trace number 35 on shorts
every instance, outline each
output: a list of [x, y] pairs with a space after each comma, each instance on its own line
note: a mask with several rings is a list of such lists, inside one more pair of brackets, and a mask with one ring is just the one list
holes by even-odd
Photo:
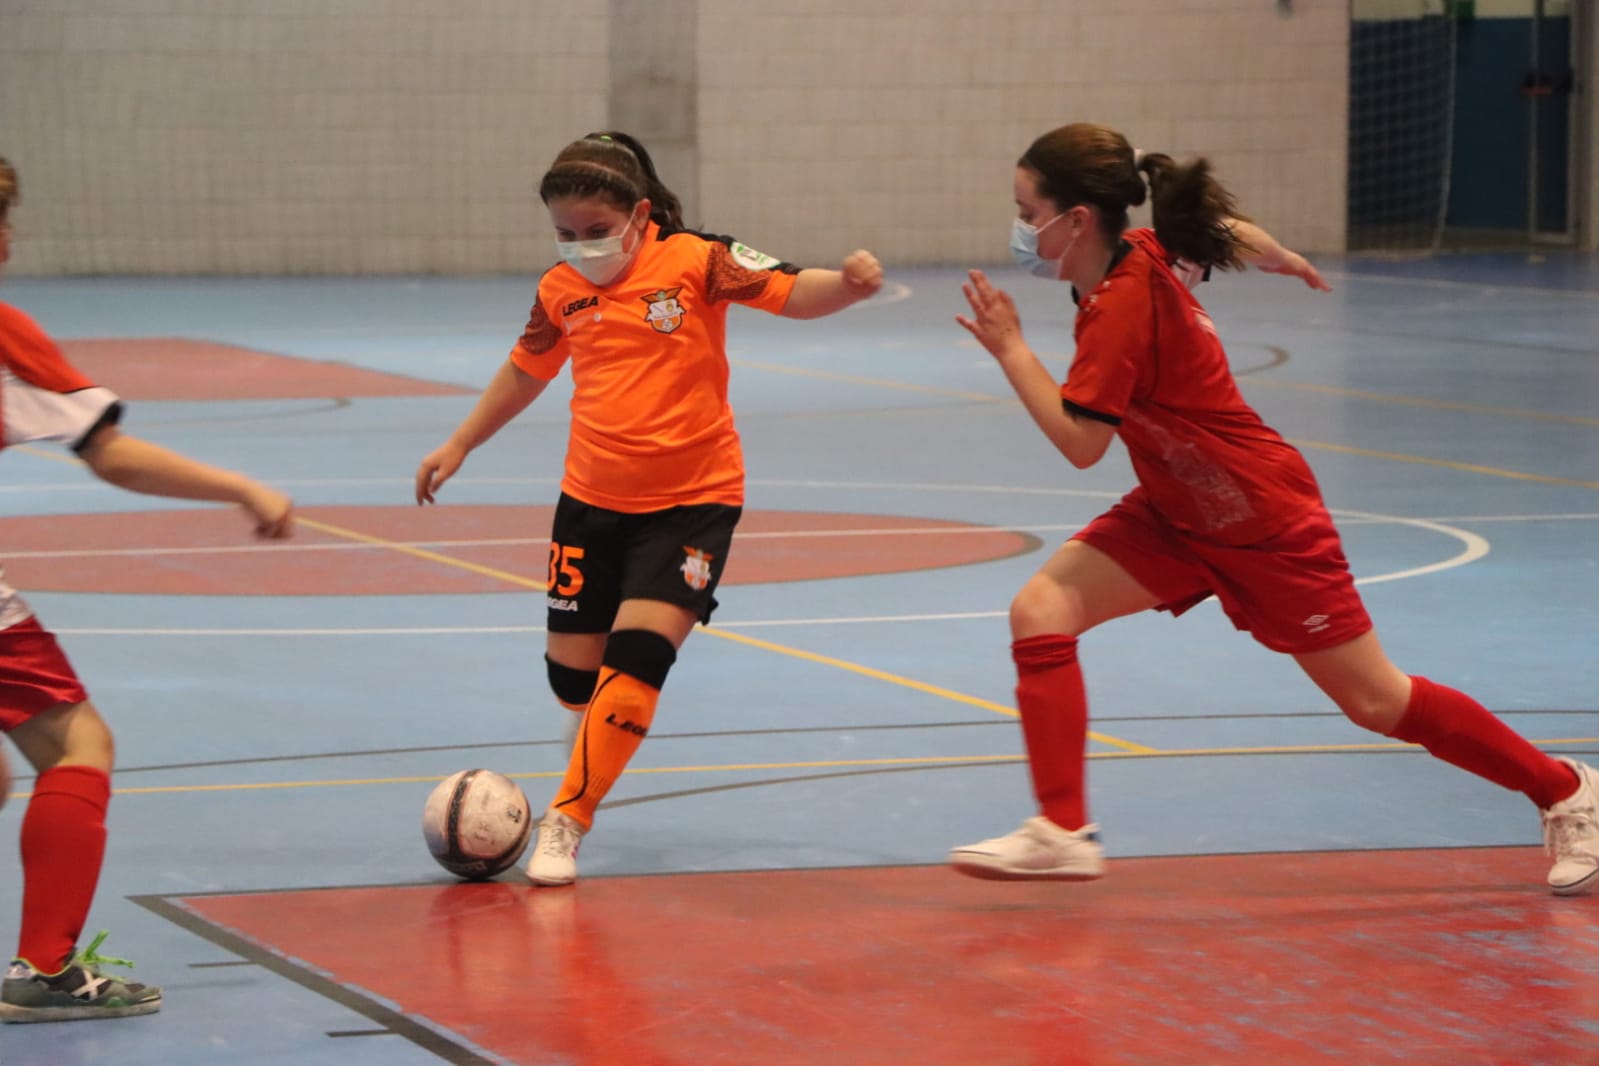
[[550, 594], [569, 599], [576, 597], [584, 585], [583, 575], [578, 564], [585, 554], [583, 547], [565, 546], [552, 542], [550, 546], [548, 578], [548, 590]]

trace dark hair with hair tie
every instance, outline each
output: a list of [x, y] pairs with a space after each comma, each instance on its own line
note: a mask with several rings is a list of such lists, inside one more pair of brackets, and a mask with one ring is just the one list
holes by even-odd
[[1241, 254], [1249, 249], [1227, 225], [1228, 219], [1248, 220], [1237, 212], [1234, 198], [1215, 178], [1208, 160], [1201, 158], [1179, 165], [1168, 156], [1152, 152], [1137, 160], [1124, 135], [1101, 125], [1080, 123], [1058, 128], [1037, 138], [1017, 162], [1038, 175], [1040, 194], [1064, 210], [1081, 203], [1095, 211], [1103, 228], [1114, 237], [1128, 227], [1128, 209], [1151, 198], [1153, 227], [1160, 242], [1174, 255], [1193, 263], [1224, 270], [1244, 268]]
[[651, 201], [651, 219], [666, 229], [683, 229], [680, 200], [658, 177], [652, 160], [644, 146], [634, 137], [618, 131], [595, 132], [570, 144], [560, 152], [540, 183], [539, 192], [542, 201], [547, 204], [553, 199], [568, 197], [601, 198], [621, 211], [630, 211], [643, 198]]

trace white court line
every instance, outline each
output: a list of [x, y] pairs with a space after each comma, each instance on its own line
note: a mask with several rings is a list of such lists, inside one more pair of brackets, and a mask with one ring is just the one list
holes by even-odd
[[[241, 629], [199, 629], [93, 628], [55, 629], [56, 634], [67, 636], [233, 636], [259, 637], [276, 636], [429, 636], [455, 634], [527, 634], [545, 631], [543, 626], [506, 626], [498, 627], [448, 627], [317, 629], [263, 628]], [[1363, 521], [1388, 521], [1441, 533], [1460, 541], [1465, 546], [1456, 555], [1435, 563], [1356, 579], [1356, 585], [1373, 584], [1423, 576], [1466, 565], [1490, 553], [1490, 542], [1477, 534], [1432, 520], [1350, 511], [1336, 511]], [[717, 627], [729, 629], [974, 620], [1006, 617], [1009, 610], [995, 611], [760, 620], [716, 623]]]
[[[196, 547], [93, 549], [73, 549], [5, 552], [3, 558], [9, 561], [23, 559], [164, 557], [168, 556], [339, 551], [387, 551], [396, 546], [429, 549], [461, 547], [529, 546], [549, 543], [548, 536], [541, 537], [403, 541], [397, 540], [377, 544], [342, 541], [314, 544], [257, 544]], [[858, 536], [924, 536], [1038, 532], [1066, 532], [1081, 529], [1082, 523], [1068, 524], [993, 526], [927, 527], [820, 530], [735, 534], [735, 541], [834, 538]]]
[[875, 295], [865, 300], [859, 301], [849, 306], [844, 310], [869, 310], [873, 308], [897, 303], [909, 298], [913, 293], [912, 286], [899, 282], [885, 281], [883, 288]]
[[972, 484], [806, 480], [750, 480], [748, 484], [766, 487], [832, 489], [862, 489], [878, 491], [893, 490], [924, 492], [934, 491], [997, 494], [1108, 498], [1120, 499], [1128, 490], [1102, 490]]
[[[342, 541], [314, 544], [268, 544], [102, 549], [71, 549], [4, 552], [4, 559], [126, 558], [267, 553], [383, 551], [394, 545], [424, 549], [529, 546], [547, 544], [550, 538], [546, 537], [490, 538], [394, 541], [379, 545]], [[736, 533], [734, 541], [834, 538], [861, 536], [956, 536], [1001, 533], [1047, 533], [1076, 532], [1085, 523], [988, 526], [877, 528]], [[1338, 513], [1354, 518], [1343, 525], [1403, 523], [1441, 530], [1440, 519], [1402, 519], [1395, 516], [1371, 515], [1343, 511]], [[1476, 520], [1531, 520], [1521, 516], [1499, 516]], [[1547, 516], [1559, 518], [1599, 518], [1599, 514]], [[1485, 549], [1467, 562], [1487, 554]], [[1413, 576], [1407, 571], [1400, 576]]]
[[[267, 479], [272, 485], [284, 488], [371, 486], [394, 485], [414, 486], [414, 477], [377, 477], [353, 478]], [[120, 491], [93, 479], [87, 479], [66, 483], [44, 483], [0, 486], [0, 493], [19, 494], [43, 492], [98, 491], [121, 495]], [[560, 477], [457, 477], [451, 479], [451, 485], [559, 485]], [[412, 501], [406, 500], [393, 506], [408, 504]]]
[[1442, 279], [1416, 278], [1382, 274], [1355, 273], [1332, 270], [1321, 270], [1322, 277], [1329, 279], [1352, 282], [1369, 282], [1381, 284], [1397, 283], [1432, 288], [1465, 289], [1491, 293], [1524, 293], [1540, 295], [1571, 297], [1588, 300], [1599, 299], [1599, 291], [1562, 289]]
[[[983, 484], [971, 484], [762, 479], [746, 479], [746, 486], [786, 488], [931, 491], [1121, 498], [1127, 490], [1099, 490]], [[270, 483], [281, 488], [367, 486], [384, 485], [414, 485], [414, 477], [374, 477], [367, 478], [282, 479], [266, 478]], [[106, 491], [109, 495], [118, 491], [99, 482], [91, 481], [0, 486], [0, 493], [24, 493], [46, 491]], [[559, 485], [560, 477], [457, 477], [451, 479], [450, 485]], [[460, 501], [459, 506], [517, 506], [521, 504], [489, 504]], [[341, 504], [340, 506], [399, 506], [387, 505]]]
[[1575, 521], [1592, 520], [1599, 519], [1599, 512], [1587, 512], [1585, 513], [1557, 513], [1514, 515], [1473, 515], [1451, 516], [1428, 516], [1428, 520], [1441, 523], [1456, 522], [1462, 523], [1487, 522]]
[[66, 636], [150, 636], [163, 637], [224, 636], [263, 637], [286, 636], [413, 636], [523, 634], [545, 632], [545, 626], [494, 626], [476, 627], [457, 627], [297, 628], [113, 628], [108, 627], [50, 628], [54, 634]]
[[[51, 629], [56, 635], [139, 636], [404, 636], [533, 634], [545, 632], [546, 626], [483, 626], [479, 627], [398, 627], [301, 629], [297, 628], [233, 628], [213, 629], [191, 628], [93, 628]], [[735, 629], [828, 625], [898, 623], [989, 619], [1007, 616], [1008, 610], [991, 611], [764, 620], [713, 623], [716, 629]]]
[[1441, 533], [1462, 541], [1464, 549], [1451, 558], [1435, 563], [1399, 571], [1356, 579], [1355, 585], [1374, 584], [1422, 576], [1467, 565], [1489, 554], [1491, 544], [1478, 534], [1438, 522], [1414, 518], [1344, 510], [1336, 510], [1334, 514], [1347, 515], [1366, 520], [1388, 521]]

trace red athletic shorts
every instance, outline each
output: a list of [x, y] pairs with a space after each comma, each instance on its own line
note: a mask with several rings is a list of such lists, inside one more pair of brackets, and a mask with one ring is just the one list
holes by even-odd
[[1232, 623], [1271, 650], [1297, 655], [1332, 648], [1368, 632], [1373, 626], [1357, 592], [1334, 525], [1326, 510], [1320, 507], [1267, 540], [1244, 546], [1219, 545], [1193, 538], [1174, 528], [1150, 504], [1139, 487], [1073, 537], [1105, 553], [1161, 601], [1158, 608], [1179, 615], [1214, 594]]
[[84, 702], [88, 696], [54, 636], [42, 627], [34, 617], [0, 631], [0, 732], [8, 732], [37, 714], [59, 704]]

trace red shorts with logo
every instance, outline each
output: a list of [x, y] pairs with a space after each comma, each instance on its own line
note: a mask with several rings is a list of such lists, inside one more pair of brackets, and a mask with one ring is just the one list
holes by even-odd
[[37, 619], [30, 619], [0, 631], [0, 732], [8, 732], [40, 713], [58, 704], [84, 702], [88, 697], [55, 637], [41, 626]]
[[1159, 609], [1179, 615], [1214, 594], [1232, 623], [1271, 650], [1298, 655], [1334, 647], [1369, 632], [1373, 626], [1360, 598], [1330, 515], [1320, 507], [1267, 540], [1244, 546], [1221, 545], [1194, 538], [1176, 529], [1151, 506], [1140, 487], [1073, 537], [1105, 553], [1160, 600]]

